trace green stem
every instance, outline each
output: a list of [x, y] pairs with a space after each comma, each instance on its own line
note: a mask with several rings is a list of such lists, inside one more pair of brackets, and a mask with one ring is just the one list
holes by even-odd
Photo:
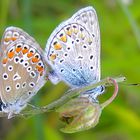
[[[59, 107], [64, 104], [72, 98], [77, 96], [81, 94], [80, 93], [85, 91], [96, 87], [102, 85], [107, 85], [105, 84], [109, 85], [112, 84], [112, 81], [110, 81], [110, 78], [105, 78], [107, 79], [104, 79], [92, 85], [84, 87], [80, 89], [76, 88], [78, 89], [70, 90], [64, 94], [61, 98], [55, 101], [48, 105], [41, 107], [33, 107], [31, 110], [27, 111], [23, 111], [23, 116], [28, 116], [26, 117], [31, 116], [37, 114], [43, 113], [46, 112], [54, 111], [55, 110]], [[112, 78], [117, 82], [123, 82], [125, 79], [125, 77], [118, 77], [116, 78]]]

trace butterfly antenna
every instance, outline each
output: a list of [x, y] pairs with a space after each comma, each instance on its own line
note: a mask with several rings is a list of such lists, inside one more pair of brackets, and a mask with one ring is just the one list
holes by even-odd
[[114, 100], [117, 95], [118, 91], [118, 83], [116, 82], [117, 81], [111, 78], [109, 78], [109, 82], [111, 82], [114, 86], [114, 93], [113, 94], [108, 100], [101, 104], [101, 108], [103, 109], [104, 108], [108, 105]]
[[140, 83], [129, 83], [131, 84], [125, 83], [121, 83], [121, 85], [130, 86], [140, 86]]

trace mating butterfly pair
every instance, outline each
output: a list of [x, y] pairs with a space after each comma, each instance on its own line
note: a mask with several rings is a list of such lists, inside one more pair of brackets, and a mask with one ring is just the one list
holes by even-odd
[[[63, 81], [73, 88], [77, 88], [89, 85], [94, 83], [100, 80], [100, 35], [98, 21], [97, 16], [95, 10], [91, 7], [87, 7], [80, 10], [76, 13], [69, 19], [59, 25], [53, 32], [47, 42], [46, 48], [44, 52], [35, 40], [21, 29], [14, 27], [9, 27], [6, 29], [2, 38], [0, 50], [0, 74], [1, 78], [0, 83], [0, 96], [2, 101], [1, 106], [1, 111], [7, 113], [9, 118], [11, 118], [13, 114], [17, 114], [21, 112], [21, 110], [25, 108], [30, 100], [38, 91], [42, 87], [46, 81], [46, 76], [55, 84], [59, 82], [59, 81]], [[103, 92], [104, 86], [100, 86], [85, 92], [83, 96], [89, 96], [96, 100], [96, 97]], [[48, 70], [49, 65], [52, 70]]]

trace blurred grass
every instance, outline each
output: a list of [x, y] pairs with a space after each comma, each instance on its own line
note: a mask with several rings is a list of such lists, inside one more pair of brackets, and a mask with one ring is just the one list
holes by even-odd
[[[71, 16], [80, 8], [90, 5], [96, 9], [99, 21], [101, 33], [101, 42], [102, 46], [101, 55], [101, 59], [102, 77], [123, 75], [127, 77], [129, 83], [140, 83], [140, 52], [139, 48], [140, 44], [140, 35], [139, 31], [140, 25], [140, 13], [139, 8], [140, 2], [139, 0], [135, 0], [129, 5], [124, 5], [121, 0], [101, 0], [103, 1], [95, 0], [58, 0], [38, 0], [0, 0], [0, 36], [6, 27], [11, 25], [20, 27], [29, 33], [41, 44], [42, 48], [45, 48], [45, 44], [50, 34], [58, 24]], [[15, 118], [9, 121], [1, 119], [1, 124], [0, 126], [3, 131], [0, 132], [0, 140], [23, 140], [27, 139], [34, 140], [66, 140], [83, 140], [87, 139], [108, 140], [139, 140], [140, 138], [140, 89], [139, 87], [120, 85], [119, 95], [112, 104], [103, 110], [100, 122], [95, 128], [87, 131], [74, 134], [64, 134], [58, 130], [63, 125], [59, 122], [57, 113], [49, 113], [35, 116], [29, 119]], [[66, 91], [67, 87], [64, 83], [60, 83], [54, 87], [50, 82], [47, 82], [35, 97], [36, 105], [45, 105], [58, 98]], [[113, 90], [107, 88], [107, 92], [102, 96], [105, 100]]]
[[0, 23], [1, 27], [0, 30], [0, 34], [2, 34], [2, 30], [6, 24], [7, 23], [7, 19], [9, 6], [10, 0], [1, 0], [0, 3]]
[[140, 48], [140, 29], [137, 25], [137, 24], [133, 18], [128, 8], [125, 4], [123, 4], [122, 0], [118, 0], [118, 2], [122, 9], [124, 13], [128, 19], [128, 21], [129, 21], [135, 36], [137, 40], [138, 45]]

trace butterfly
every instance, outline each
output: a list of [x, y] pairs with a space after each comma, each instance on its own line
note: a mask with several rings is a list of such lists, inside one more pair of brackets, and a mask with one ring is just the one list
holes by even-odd
[[15, 115], [15, 114], [19, 114], [27, 105], [30, 100], [45, 83], [46, 81], [46, 72], [47, 68], [44, 56], [42, 55], [43, 51], [37, 42], [29, 35], [21, 29], [16, 27], [8, 27], [5, 31], [2, 38], [0, 46], [0, 74], [1, 78], [0, 83], [0, 92], [1, 102], [0, 107], [1, 113], [7, 114], [9, 119]]
[[[75, 13], [72, 17], [67, 20], [63, 22], [53, 31], [48, 40], [46, 45], [45, 52], [45, 56], [46, 60], [48, 63], [52, 68], [53, 69], [52, 74], [49, 75], [51, 81], [55, 84], [59, 82], [59, 81], [63, 81], [67, 84], [74, 89], [75, 88], [79, 88], [87, 86], [95, 83], [99, 81], [100, 79], [100, 33], [98, 21], [96, 12], [93, 7], [89, 6], [89, 7], [84, 8]], [[87, 91], [83, 93], [83, 96], [87, 96], [92, 99], [96, 101], [97, 96], [103, 93], [104, 91], [104, 86], [99, 86], [95, 88]]]

